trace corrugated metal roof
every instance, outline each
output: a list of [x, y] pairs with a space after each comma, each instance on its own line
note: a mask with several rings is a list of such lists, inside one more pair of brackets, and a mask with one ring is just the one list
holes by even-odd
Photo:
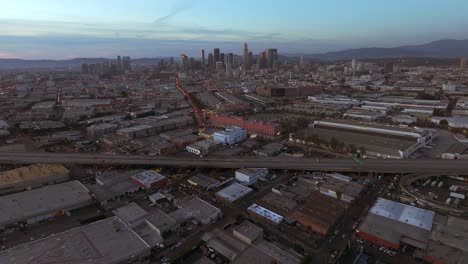
[[435, 212], [400, 203], [385, 199], [379, 198], [374, 205], [370, 210], [370, 213], [391, 219], [414, 226], [430, 231], [432, 228]]

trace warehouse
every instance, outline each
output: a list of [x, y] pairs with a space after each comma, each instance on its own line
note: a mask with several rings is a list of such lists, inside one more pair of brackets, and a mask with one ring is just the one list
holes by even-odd
[[355, 200], [359, 195], [363, 189], [362, 185], [355, 182], [351, 182], [340, 180], [334, 177], [328, 177], [328, 179], [320, 185], [320, 191], [321, 193], [329, 196], [349, 203]]
[[231, 145], [244, 141], [247, 137], [247, 131], [244, 129], [234, 126], [227, 127], [225, 131], [220, 131], [214, 132], [213, 136], [214, 141], [221, 144], [227, 145]]
[[188, 198], [179, 202], [180, 209], [170, 213], [169, 216], [174, 219], [177, 223], [181, 223], [189, 221], [193, 219], [197, 221], [202, 224], [208, 224], [216, 221], [222, 217], [222, 211], [218, 208], [203, 200], [199, 198], [187, 197]]
[[191, 177], [187, 180], [188, 183], [193, 186], [200, 189], [205, 190], [209, 190], [213, 189], [220, 184], [220, 181], [219, 181], [214, 178], [199, 174]]
[[6, 264], [33, 263], [64, 263], [85, 264], [89, 263], [110, 264], [130, 263], [139, 264], [150, 263], [150, 247], [121, 220], [117, 217], [113, 217], [76, 228], [19, 246], [2, 251], [0, 251], [0, 263]]
[[321, 142], [330, 142], [333, 138], [347, 147], [354, 145], [360, 151], [364, 148], [362, 155], [381, 158], [407, 158], [413, 153], [431, 143], [435, 133], [431, 131], [418, 129], [404, 128], [365, 123], [354, 122], [341, 120], [326, 120], [322, 121], [316, 121], [308, 128], [304, 130], [302, 134], [292, 135], [290, 140], [299, 143], [303, 143], [303, 141], [316, 135]]
[[326, 235], [340, 218], [341, 218], [347, 208], [348, 204], [340, 200], [335, 199], [317, 192], [313, 192], [307, 199], [306, 203], [298, 207], [291, 215], [298, 220], [296, 221], [313, 232], [318, 233], [322, 235]]
[[137, 171], [132, 171], [130, 172], [127, 171], [123, 172], [107, 172], [101, 175], [96, 176], [95, 179], [97, 184], [87, 184], [86, 186], [91, 192], [94, 198], [99, 201], [101, 206], [107, 206], [107, 204], [122, 197], [138, 192], [141, 188], [140, 186], [130, 179], [130, 175], [134, 174]]
[[114, 210], [111, 212], [116, 216], [117, 216], [124, 222], [132, 228], [136, 227], [144, 221], [143, 219], [148, 213], [134, 202], [131, 203], [126, 205], [125, 205]]
[[164, 188], [167, 186], [168, 182], [168, 178], [152, 170], [145, 170], [134, 174], [130, 177], [133, 182], [134, 182], [143, 188], [147, 190], [160, 188]]
[[252, 189], [245, 186], [237, 183], [234, 183], [216, 193], [216, 198], [223, 202], [228, 204], [232, 204], [234, 203], [252, 191], [254, 191]]
[[280, 215], [254, 203], [255, 204], [253, 204], [247, 208], [248, 211], [251, 216], [259, 218], [265, 221], [276, 225], [282, 222], [284, 217]]
[[365, 219], [360, 225], [356, 231], [358, 236], [371, 242], [378, 245], [390, 248], [399, 249], [402, 243], [404, 243], [422, 249], [426, 249], [428, 242], [434, 219], [435, 213], [431, 211], [396, 202], [379, 198], [369, 211]]
[[93, 203], [92, 198], [89, 193], [89, 190], [78, 181], [72, 181], [70, 182], [49, 186], [33, 190], [0, 197], [0, 229], [22, 222], [33, 224], [53, 217], [57, 215], [62, 215], [72, 210], [87, 206]]
[[465, 263], [468, 259], [468, 240], [468, 220], [451, 216], [441, 215], [437, 214], [435, 218], [433, 228], [431, 234], [429, 243], [426, 250], [424, 260], [431, 263], [438, 264], [461, 263]]
[[235, 176], [236, 180], [241, 183], [246, 185], [250, 185], [255, 183], [259, 178], [264, 177], [268, 174], [268, 169], [266, 168], [242, 168], [237, 170], [236, 169]]
[[145, 219], [146, 224], [152, 228], [159, 236], [164, 237], [165, 237], [168, 232], [173, 231], [177, 229], [177, 224], [175, 220], [165, 213], [158, 209], [156, 209], [146, 216]]
[[41, 187], [45, 185], [58, 183], [68, 181], [70, 172], [62, 165], [56, 164], [40, 164], [36, 165], [33, 165], [22, 167], [16, 169], [0, 172], [0, 195], [15, 192]]

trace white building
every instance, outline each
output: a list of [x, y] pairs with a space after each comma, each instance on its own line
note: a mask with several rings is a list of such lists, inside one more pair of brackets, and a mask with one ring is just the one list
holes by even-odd
[[232, 145], [241, 142], [247, 138], [247, 132], [246, 130], [239, 127], [233, 126], [226, 128], [226, 130], [224, 131], [218, 131], [214, 133], [214, 140], [215, 142], [227, 145]]
[[235, 175], [236, 180], [241, 183], [243, 184], [250, 185], [254, 183], [261, 177], [265, 177], [268, 173], [268, 169], [266, 168], [241, 168], [243, 169], [236, 170]]

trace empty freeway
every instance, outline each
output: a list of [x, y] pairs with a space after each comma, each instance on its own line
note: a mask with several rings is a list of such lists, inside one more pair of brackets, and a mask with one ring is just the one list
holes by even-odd
[[468, 161], [462, 160], [424, 159], [419, 160], [411, 159], [400, 160], [392, 159], [364, 159], [362, 165], [351, 159], [339, 158], [333, 159], [298, 158], [237, 156], [227, 157], [206, 157], [202, 158], [196, 157], [152, 156], [144, 155], [116, 155], [92, 153], [0, 153], [0, 164], [22, 164], [45, 163], [112, 165], [145, 165], [179, 167], [235, 168], [246, 167], [263, 167], [273, 169], [318, 170], [329, 171], [360, 172], [404, 173], [419, 172], [445, 173], [449, 172], [454, 173], [462, 173], [468, 171]]

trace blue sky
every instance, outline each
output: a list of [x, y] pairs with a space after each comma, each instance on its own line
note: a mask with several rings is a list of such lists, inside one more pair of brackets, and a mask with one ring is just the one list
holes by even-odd
[[243, 42], [248, 42], [254, 53], [269, 47], [277, 47], [280, 52], [293, 53], [297, 52], [314, 53], [361, 47], [390, 47], [409, 44], [418, 44], [445, 38], [468, 39], [468, 1], [464, 0], [259, 0], [67, 0], [0, 0], [0, 58], [10, 57], [32, 59], [50, 58], [57, 59], [80, 57], [114, 57], [120, 54], [135, 57], [175, 56], [183, 52], [189, 55], [197, 55], [202, 47], [209, 51], [216, 46], [227, 52], [241, 53]]

